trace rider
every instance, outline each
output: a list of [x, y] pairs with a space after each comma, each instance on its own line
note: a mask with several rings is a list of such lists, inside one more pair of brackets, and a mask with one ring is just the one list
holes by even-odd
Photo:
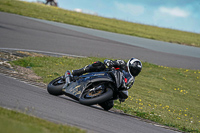
[[106, 69], [106, 65], [109, 68], [121, 71], [123, 74], [123, 82], [121, 88], [125, 90], [127, 90], [131, 88], [135, 80], [135, 77], [140, 73], [142, 68], [142, 64], [141, 61], [135, 58], [131, 58], [127, 63], [125, 61], [121, 60], [114, 60], [116, 61], [108, 60], [104, 60], [104, 63], [103, 63], [99, 61], [92, 63], [94, 64], [88, 65], [80, 69], [76, 70], [72, 70], [72, 75], [68, 70], [65, 75], [66, 79], [68, 79], [69, 80], [65, 80], [69, 83], [73, 78], [73, 76], [79, 76], [85, 73], [92, 72], [97, 72], [104, 71]]

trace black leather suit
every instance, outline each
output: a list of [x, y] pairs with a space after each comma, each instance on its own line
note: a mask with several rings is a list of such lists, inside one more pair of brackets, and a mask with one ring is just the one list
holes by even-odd
[[114, 60], [116, 61], [108, 60], [104, 60], [104, 63], [103, 63], [99, 61], [92, 63], [94, 64], [89, 65], [77, 70], [72, 70], [72, 74], [73, 76], [77, 76], [81, 75], [85, 73], [92, 72], [97, 72], [104, 71], [106, 69], [106, 65], [108, 68], [112, 68], [120, 71], [123, 73], [123, 77], [122, 78], [124, 79], [121, 87], [119, 88], [127, 90], [131, 88], [135, 80], [135, 79], [128, 71], [126, 64], [126, 62], [122, 60]]

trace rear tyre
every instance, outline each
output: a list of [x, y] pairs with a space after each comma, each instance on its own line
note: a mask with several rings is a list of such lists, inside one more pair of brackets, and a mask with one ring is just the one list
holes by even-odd
[[65, 79], [64, 81], [62, 76], [60, 77], [59, 77], [53, 80], [48, 84], [47, 89], [48, 93], [52, 95], [59, 96], [57, 95], [62, 95], [63, 93], [62, 94], [62, 89], [65, 83]]
[[113, 92], [111, 88], [105, 88], [105, 90], [101, 92], [99, 91], [95, 94], [93, 93], [92, 95], [90, 90], [86, 90], [81, 96], [79, 100], [80, 103], [87, 105], [92, 105], [105, 102], [106, 101], [110, 99], [111, 97], [112, 99], [113, 93]]

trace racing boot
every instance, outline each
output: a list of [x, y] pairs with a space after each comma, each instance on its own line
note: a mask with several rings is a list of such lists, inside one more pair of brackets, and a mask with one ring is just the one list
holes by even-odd
[[92, 63], [94, 64], [88, 65], [80, 69], [74, 70], [72, 70], [72, 75], [75, 76], [79, 76], [85, 73], [92, 72], [97, 72], [102, 71], [106, 69], [106, 67], [102, 62], [98, 61], [96, 62]]
[[74, 70], [72, 70], [72, 75], [75, 76], [79, 76], [85, 73], [90, 72], [90, 68], [92, 68], [90, 66], [92, 65], [87, 65], [89, 66], [86, 66], [80, 69]]
[[80, 68], [82, 69], [72, 70], [72, 75], [75, 76], [79, 76], [85, 73], [85, 72], [84, 68]]

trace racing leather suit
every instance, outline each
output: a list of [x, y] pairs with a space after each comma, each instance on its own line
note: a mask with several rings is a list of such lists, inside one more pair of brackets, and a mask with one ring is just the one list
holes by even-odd
[[106, 69], [106, 65], [109, 68], [113, 68], [113, 69], [121, 71], [123, 74], [123, 78], [122, 76], [123, 82], [120, 88], [120, 89], [125, 90], [127, 90], [131, 88], [135, 80], [135, 78], [129, 73], [126, 65], [127, 63], [125, 61], [121, 60], [114, 60], [116, 61], [108, 60], [104, 60], [104, 63], [103, 63], [99, 61], [92, 63], [94, 64], [88, 65], [80, 69], [76, 70], [72, 70], [72, 74], [73, 76], [77, 76], [81, 75], [85, 73], [92, 72], [97, 72], [104, 71]]

